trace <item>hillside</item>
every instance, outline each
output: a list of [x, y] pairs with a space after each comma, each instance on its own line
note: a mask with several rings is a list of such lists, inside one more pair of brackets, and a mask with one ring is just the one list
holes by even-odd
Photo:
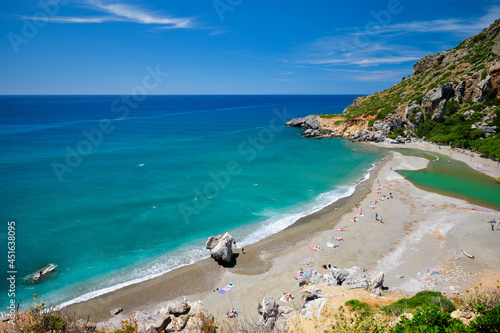
[[327, 115], [311, 116], [301, 120], [295, 120], [287, 125], [306, 127], [305, 137], [323, 137], [338, 136], [360, 141], [394, 141], [402, 143], [415, 138], [422, 138], [429, 141], [465, 148], [470, 148], [491, 157], [500, 158], [500, 77], [500, 18], [491, 25], [476, 35], [468, 38], [453, 49], [425, 57], [414, 64], [413, 73], [394, 86], [381, 92], [358, 98], [339, 115]]

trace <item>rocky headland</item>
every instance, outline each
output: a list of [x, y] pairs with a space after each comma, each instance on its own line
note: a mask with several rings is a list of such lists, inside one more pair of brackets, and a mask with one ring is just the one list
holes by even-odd
[[500, 142], [500, 67], [500, 18], [480, 33], [465, 40], [453, 49], [425, 57], [414, 64], [413, 73], [391, 88], [375, 94], [356, 98], [341, 114], [315, 115], [291, 120], [285, 125], [305, 128], [303, 136], [313, 138], [342, 137], [352, 140], [397, 143], [404, 143], [418, 138], [439, 143], [450, 143], [454, 146], [473, 149], [495, 158], [500, 157]]

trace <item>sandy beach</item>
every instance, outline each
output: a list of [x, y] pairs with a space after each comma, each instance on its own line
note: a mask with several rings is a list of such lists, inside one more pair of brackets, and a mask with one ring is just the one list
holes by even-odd
[[[424, 191], [416, 187], [395, 171], [400, 170], [412, 170], [424, 168], [429, 162], [425, 159], [388, 151], [386, 155], [371, 172], [370, 179], [360, 184], [354, 194], [331, 205], [316, 213], [301, 219], [285, 230], [255, 244], [245, 247], [245, 255], [238, 248], [234, 250], [237, 255], [235, 267], [221, 267], [212, 259], [203, 260], [195, 264], [177, 269], [157, 278], [124, 288], [91, 300], [69, 306], [65, 310], [96, 321], [102, 321], [119, 326], [119, 322], [138, 310], [151, 314], [167, 301], [182, 295], [193, 301], [201, 300], [210, 314], [219, 319], [225, 318], [225, 313], [231, 306], [241, 312], [241, 317], [253, 322], [259, 319], [256, 307], [265, 295], [273, 296], [280, 305], [300, 308], [299, 285], [293, 277], [299, 269], [313, 268], [322, 273], [322, 264], [330, 264], [339, 268], [361, 267], [372, 273], [385, 272], [386, 296], [397, 295], [409, 296], [421, 290], [438, 290], [453, 296], [464, 292], [467, 287], [486, 281], [500, 270], [500, 262], [496, 255], [500, 249], [500, 230], [492, 232], [488, 220], [500, 218], [500, 211], [471, 204], [463, 200]], [[469, 164], [473, 168], [496, 178], [500, 176], [500, 168], [497, 163], [475, 156], [471, 159], [470, 155], [430, 144], [418, 142], [399, 146], [376, 145], [385, 148], [410, 148], [434, 151]], [[289, 304], [278, 300], [284, 291], [296, 297]], [[122, 313], [110, 319], [110, 310], [119, 307], [125, 309]], [[223, 295], [216, 291], [230, 283], [235, 286]], [[328, 247], [327, 242], [339, 244], [337, 248]], [[472, 260], [464, 255], [463, 251], [476, 257]], [[315, 246], [322, 247], [320, 251], [309, 250]], [[346, 231], [337, 231], [341, 227], [345, 227]], [[351, 221], [355, 215], [357, 222]], [[333, 237], [344, 238], [337, 241]]]

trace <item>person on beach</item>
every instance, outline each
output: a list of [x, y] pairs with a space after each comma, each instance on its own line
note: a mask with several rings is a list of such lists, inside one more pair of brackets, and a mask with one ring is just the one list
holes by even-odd
[[379, 219], [380, 224], [381, 223], [383, 223], [383, 219], [381, 216]]
[[375, 220], [379, 221], [378, 220], [378, 213], [376, 213], [375, 216]]
[[241, 248], [242, 255], [243, 254], [245, 254], [243, 245]]
[[494, 231], [495, 231], [494, 226], [496, 224], [496, 220], [494, 219], [492, 220], [489, 221], [489, 222], [491, 225], [491, 230]]
[[261, 303], [258, 303], [257, 310], [260, 315], [262, 315], [262, 309], [263, 307]]
[[227, 313], [227, 318], [235, 318], [237, 315], [237, 311], [231, 308]]

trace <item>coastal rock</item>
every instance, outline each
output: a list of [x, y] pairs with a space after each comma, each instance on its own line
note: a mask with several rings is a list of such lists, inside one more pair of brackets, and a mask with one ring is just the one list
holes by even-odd
[[230, 234], [226, 232], [223, 236], [217, 235], [219, 236], [213, 237], [214, 236], [209, 237], [206, 243], [206, 249], [210, 249], [211, 257], [218, 261], [230, 262], [232, 260], [233, 254], [232, 250], [233, 238]]
[[191, 308], [187, 301], [186, 297], [181, 297], [174, 301], [169, 302], [167, 305], [168, 313], [171, 314], [176, 315], [180, 315], [185, 314], [189, 312]]
[[300, 127], [310, 129], [316, 129], [314, 130], [320, 129], [320, 125], [311, 115], [306, 117], [300, 118], [295, 118], [289, 121], [285, 124], [286, 126], [295, 127]]
[[121, 307], [117, 307], [119, 308], [116, 308], [110, 311], [110, 314], [113, 316], [117, 315], [122, 312], [123, 312], [123, 308]]
[[264, 331], [268, 332], [272, 331], [277, 321], [280, 314], [279, 307], [275, 301], [271, 296], [265, 296], [262, 301], [262, 309], [261, 318], [258, 324]]
[[303, 301], [302, 308], [300, 312], [301, 315], [308, 319], [312, 319], [313, 316], [320, 317], [321, 310], [326, 302], [328, 295], [323, 295], [321, 289], [310, 287], [301, 292], [301, 297]]
[[93, 322], [91, 322], [87, 320], [80, 319], [79, 321], [78, 319], [78, 325], [79, 329], [83, 332], [87, 332], [89, 333], [96, 332], [97, 326], [97, 324]]
[[201, 332], [209, 327], [213, 327], [214, 325], [212, 320], [208, 318], [208, 313], [200, 300], [192, 303], [187, 303], [185, 296], [170, 302], [162, 308], [156, 311], [151, 315], [136, 313], [135, 317], [138, 319], [138, 325], [150, 328], [146, 331], [149, 333], [172, 332]]
[[347, 274], [342, 284], [343, 285], [355, 285], [367, 283], [366, 275], [367, 277], [367, 275], [364, 269], [354, 266], [353, 267], [346, 270]]
[[378, 295], [380, 296], [382, 295], [382, 291], [384, 279], [384, 275], [385, 276], [383, 272], [381, 272], [378, 274], [369, 281], [369, 287], [373, 293]]
[[278, 313], [278, 306], [274, 299], [275, 298], [273, 298], [269, 296], [265, 296], [261, 303], [263, 304], [262, 313], [263, 319], [266, 320], [269, 318], [273, 317], [277, 317]]
[[317, 119], [316, 120], [314, 115], [301, 118], [295, 118], [289, 121], [285, 124], [286, 126], [297, 127], [305, 128], [305, 131], [301, 135], [305, 137], [312, 138], [317, 138], [330, 137], [332, 136], [332, 132], [328, 130], [322, 129]]
[[[329, 272], [323, 275], [318, 274], [315, 270], [311, 268], [305, 271], [303, 275], [304, 282], [300, 285], [309, 284], [316, 284], [325, 283], [329, 286], [342, 286], [347, 285], [349, 290], [359, 288], [369, 289], [374, 293], [378, 295], [382, 295], [382, 287], [384, 279], [384, 273], [382, 272], [370, 278], [365, 270], [359, 267], [354, 266], [347, 269], [339, 269], [335, 267], [329, 269]], [[304, 290], [302, 296], [306, 302], [317, 298], [321, 291], [320, 289], [309, 288]]]

